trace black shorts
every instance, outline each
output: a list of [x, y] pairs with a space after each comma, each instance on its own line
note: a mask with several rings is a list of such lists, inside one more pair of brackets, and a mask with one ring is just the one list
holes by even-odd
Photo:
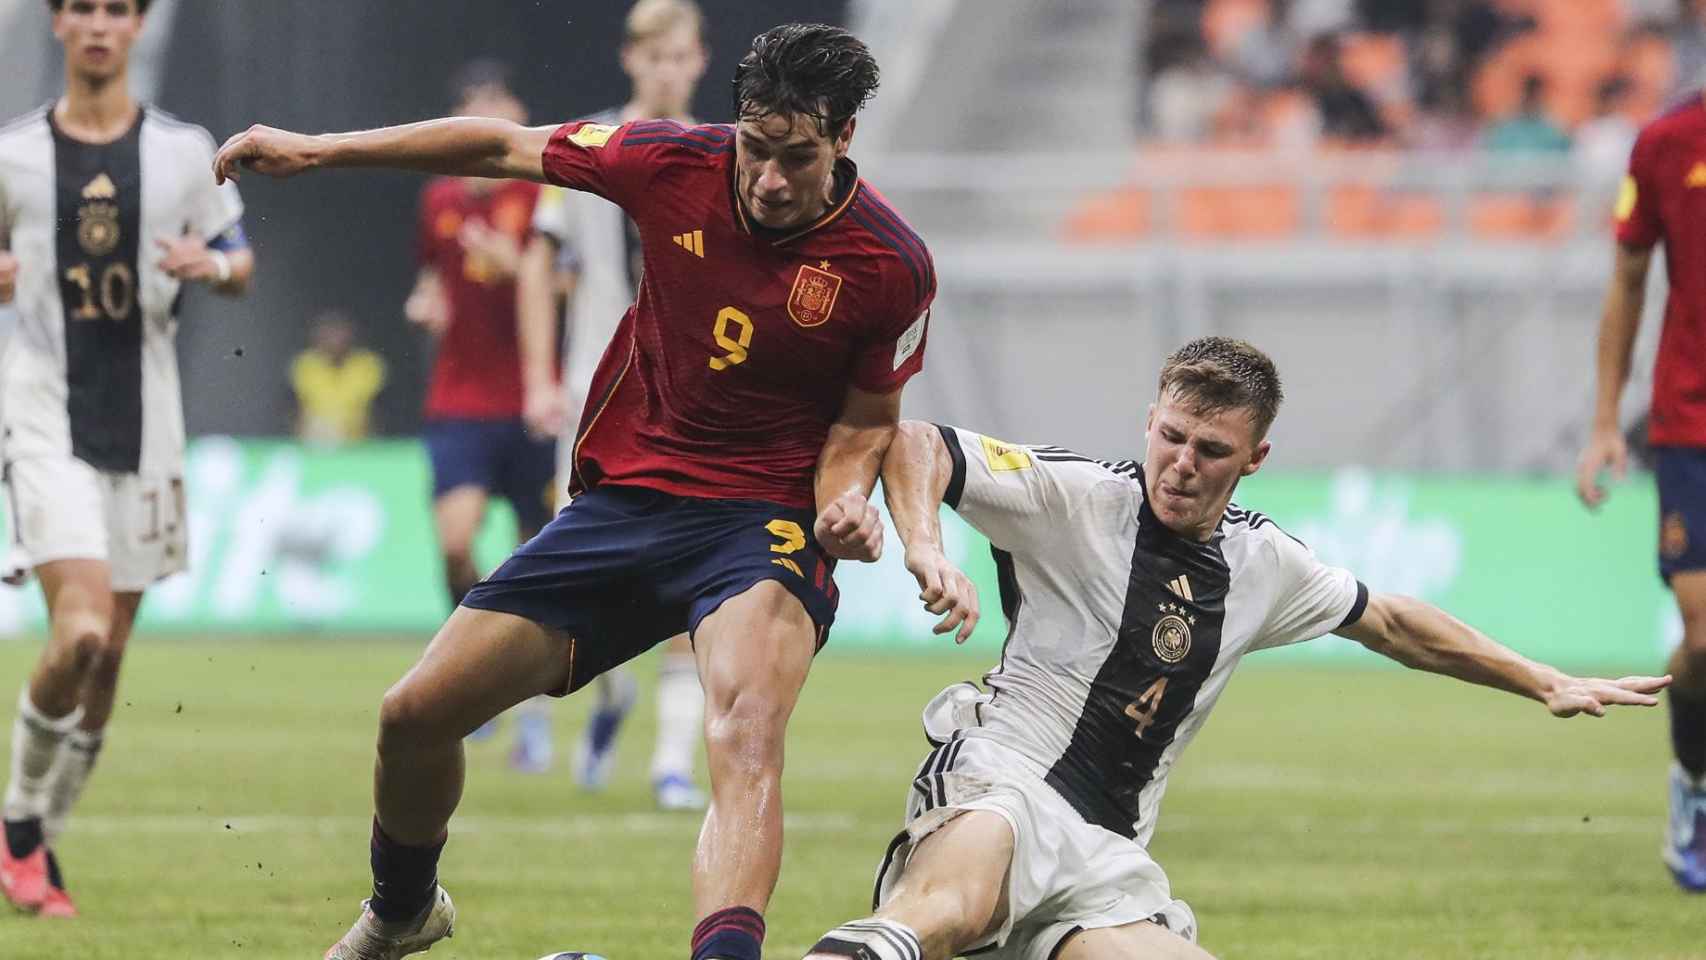
[[487, 420], [469, 419], [432, 419], [423, 424], [422, 435], [432, 467], [434, 500], [460, 486], [474, 485], [509, 502], [516, 513], [518, 525], [524, 532], [539, 530], [550, 518], [555, 503], [556, 441], [533, 438], [520, 419]]
[[1687, 447], [1654, 447], [1653, 452], [1659, 499], [1660, 523], [1658, 546], [1660, 573], [1667, 583], [1677, 573], [1706, 569], [1706, 449]]
[[775, 580], [798, 598], [818, 628], [816, 642], [820, 649], [833, 622], [838, 596], [833, 580], [833, 562], [812, 539], [812, 512], [762, 501], [685, 498], [643, 488], [602, 485], [580, 495], [463, 599], [465, 606], [514, 614], [569, 634], [577, 643], [565, 694], [677, 633], [691, 632], [724, 601], [765, 580]]

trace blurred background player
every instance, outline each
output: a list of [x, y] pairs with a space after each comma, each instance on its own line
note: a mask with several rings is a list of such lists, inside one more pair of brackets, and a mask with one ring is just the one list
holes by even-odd
[[143, 25], [146, 0], [51, 0], [54, 33], [65, 49], [65, 95], [0, 129], [0, 231], [10, 252], [0, 267], [0, 299], [16, 301], [19, 322], [0, 369], [6, 486], [22, 547], [41, 582], [50, 621], [49, 641], [19, 698], [3, 812], [6, 843], [0, 849], [0, 892], [17, 907], [46, 915], [76, 915], [50, 845], [88, 781], [111, 714], [122, 655], [146, 587], [185, 568], [188, 552], [182, 476], [185, 436], [174, 341], [176, 301], [184, 283], [193, 280], [231, 296], [245, 291], [253, 269], [236, 190], [215, 186], [204, 173], [215, 147], [208, 133], [131, 98], [128, 54]]
[[324, 447], [336, 447], [368, 439], [373, 426], [372, 407], [386, 380], [387, 365], [376, 352], [357, 345], [355, 329], [348, 316], [337, 310], [328, 310], [315, 317], [310, 326], [310, 344], [291, 361], [290, 380], [296, 406], [295, 435], [306, 444]]
[[1676, 597], [1684, 635], [1667, 668], [1674, 678], [1669, 697], [1674, 764], [1669, 774], [1669, 824], [1662, 855], [1678, 885], [1693, 892], [1706, 892], [1706, 188], [1706, 102], [1699, 91], [1643, 129], [1636, 141], [1618, 202], [1615, 259], [1598, 332], [1597, 385], [1592, 432], [1578, 464], [1577, 491], [1588, 508], [1596, 508], [1608, 497], [1600, 476], [1608, 468], [1618, 480], [1626, 475], [1629, 451], [1619, 420], [1620, 398], [1630, 376], [1633, 347], [1645, 300], [1645, 286], [1654, 245], [1664, 243], [1669, 288], [1656, 364], [1648, 431], [1659, 496], [1659, 570]]
[[[531, 435], [522, 421], [523, 393], [517, 329], [516, 273], [539, 190], [538, 184], [517, 180], [441, 177], [428, 181], [421, 194], [418, 244], [420, 268], [404, 312], [438, 340], [422, 430], [433, 473], [433, 513], [450, 602], [454, 607], [481, 577], [472, 551], [492, 496], [506, 498], [515, 512], [519, 543], [528, 540], [551, 517], [555, 467], [553, 442]], [[494, 60], [475, 60], [459, 70], [452, 84], [456, 115], [526, 122], [525, 108], [511, 90], [509, 67]], [[548, 709], [543, 700], [521, 707], [511, 765], [525, 771], [544, 771], [552, 761]]]
[[[522, 352], [528, 426], [540, 435], [558, 437], [558, 492], [564, 498], [579, 421], [598, 364], [638, 286], [642, 266], [638, 230], [619, 206], [590, 194], [546, 185], [533, 218], [534, 235], [524, 254], [518, 281]], [[628, 12], [621, 65], [633, 85], [629, 102], [590, 116], [589, 121], [614, 125], [642, 119], [674, 119], [691, 125], [690, 103], [708, 60], [701, 10], [690, 0], [640, 0]], [[667, 641], [657, 675], [657, 732], [650, 772], [656, 803], [664, 809], [699, 809], [705, 801], [692, 779], [704, 702], [690, 641], [683, 634]], [[576, 753], [576, 777], [584, 788], [600, 789], [608, 778], [618, 728], [635, 701], [636, 682], [626, 665], [601, 676], [596, 685], [597, 700]], [[556, 291], [568, 290], [561, 387], [556, 380]]]

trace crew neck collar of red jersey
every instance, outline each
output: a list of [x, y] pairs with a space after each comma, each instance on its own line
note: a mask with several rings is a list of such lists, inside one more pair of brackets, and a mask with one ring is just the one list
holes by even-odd
[[736, 224], [743, 232], [761, 239], [768, 239], [773, 246], [780, 246], [815, 232], [835, 222], [850, 209], [861, 188], [856, 164], [850, 158], [842, 157], [836, 161], [834, 172], [834, 193], [836, 197], [820, 217], [805, 227], [787, 231], [769, 228], [751, 221], [745, 213], [735, 183], [735, 166], [731, 161], [729, 165], [730, 198]]

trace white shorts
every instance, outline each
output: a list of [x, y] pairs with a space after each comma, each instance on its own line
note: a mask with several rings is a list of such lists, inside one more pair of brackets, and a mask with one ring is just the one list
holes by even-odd
[[137, 592], [187, 567], [187, 527], [182, 479], [172, 475], [148, 476], [100, 471], [75, 457], [34, 457], [6, 463], [4, 480], [11, 509], [13, 551], [8, 560], [21, 555], [33, 566], [64, 559], [96, 559], [108, 563], [114, 592]]
[[1002, 816], [1014, 833], [1014, 852], [1008, 879], [1009, 915], [1001, 930], [965, 951], [985, 950], [979, 960], [1049, 960], [1068, 937], [1079, 930], [1115, 927], [1149, 919], [1195, 943], [1197, 922], [1187, 904], [1173, 898], [1165, 874], [1140, 844], [1087, 821], [1043, 779], [1047, 772], [1031, 759], [970, 729], [929, 730], [931, 718], [952, 712], [945, 700], [965, 700], [979, 691], [968, 683], [943, 691], [926, 711], [927, 733], [939, 746], [927, 756], [908, 792], [906, 829], [896, 836], [878, 870], [875, 902], [879, 906], [890, 897], [916, 844], [960, 814], [981, 809]]

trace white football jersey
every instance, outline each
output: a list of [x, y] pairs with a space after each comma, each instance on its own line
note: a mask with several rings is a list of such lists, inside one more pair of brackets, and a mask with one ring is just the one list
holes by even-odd
[[142, 107], [132, 128], [110, 144], [89, 144], [71, 139], [56, 127], [47, 106], [0, 127], [0, 229], [20, 263], [17, 295], [18, 325], [0, 362], [0, 416], [7, 458], [70, 454], [110, 473], [174, 473], [184, 453], [184, 425], [174, 341], [180, 282], [162, 271], [156, 239], [191, 233], [210, 241], [238, 228], [243, 207], [234, 185], [216, 186], [210, 170], [215, 144], [205, 129], [178, 120], [152, 107]]
[[[637, 231], [622, 208], [594, 194], [546, 185], [541, 191], [534, 214], [533, 229], [553, 239], [579, 277], [566, 311], [567, 345], [563, 361], [563, 381], [571, 418], [580, 414], [595, 371], [624, 314], [634, 301], [640, 278], [641, 250]], [[620, 109], [613, 108], [585, 118], [596, 123], [620, 124]]]
[[996, 558], [1001, 604], [1011, 626], [998, 667], [984, 678], [992, 696], [969, 713], [958, 736], [991, 738], [1029, 757], [1048, 771], [1046, 780], [1089, 822], [1147, 845], [1169, 772], [1178, 755], [1200, 729], [1239, 660], [1249, 652], [1321, 636], [1361, 618], [1368, 590], [1348, 572], [1325, 564], [1262, 514], [1231, 507], [1208, 543], [1177, 536], [1149, 510], [1139, 462], [1099, 462], [1055, 447], [1011, 445], [960, 429], [940, 427], [955, 467], [943, 500], [989, 539]]

